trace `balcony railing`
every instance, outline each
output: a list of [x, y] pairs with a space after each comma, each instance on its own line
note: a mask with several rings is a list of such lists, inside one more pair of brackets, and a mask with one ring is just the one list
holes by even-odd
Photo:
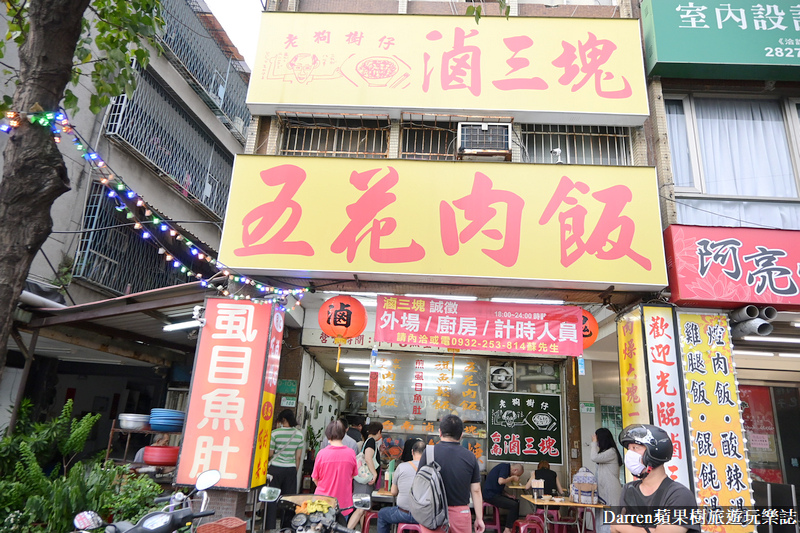
[[107, 117], [106, 132], [110, 140], [124, 147], [163, 179], [174, 185], [178, 192], [203, 207], [213, 217], [221, 220], [224, 216], [233, 165], [233, 156], [208, 133], [147, 71], [140, 70], [137, 88], [132, 97], [120, 96], [113, 101]]
[[167, 59], [182, 75], [193, 89], [242, 144], [245, 140], [245, 133], [250, 121], [251, 116], [246, 106], [247, 83], [240, 74], [241, 66], [231, 53], [223, 51], [198, 17], [199, 6], [192, 0], [162, 0], [165, 25], [160, 37]]
[[91, 187], [90, 195], [84, 213], [84, 230], [76, 256], [74, 275], [75, 279], [82, 279], [113, 293], [122, 294], [137, 292], [194, 281], [188, 278], [177, 269], [171, 267], [158, 252], [158, 247], [152, 241], [143, 239], [139, 234], [123, 224], [114, 207], [114, 203], [107, 197], [107, 189], [101, 184], [94, 182]]

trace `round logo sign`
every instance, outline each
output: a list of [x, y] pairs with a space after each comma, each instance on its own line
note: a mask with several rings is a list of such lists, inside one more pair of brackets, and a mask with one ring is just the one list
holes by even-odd
[[585, 349], [591, 346], [597, 340], [599, 332], [599, 327], [597, 322], [593, 315], [584, 309], [582, 312], [582, 328], [583, 348]]
[[272, 402], [268, 401], [262, 404], [261, 415], [264, 420], [270, 420], [273, 414], [273, 406]]

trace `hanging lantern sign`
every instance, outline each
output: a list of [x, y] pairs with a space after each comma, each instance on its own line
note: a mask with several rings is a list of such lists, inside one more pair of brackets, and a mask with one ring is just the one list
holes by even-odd
[[594, 344], [598, 337], [599, 331], [598, 323], [591, 313], [584, 309], [582, 312], [582, 326], [583, 348], [585, 349]]
[[324, 302], [318, 313], [318, 322], [323, 332], [333, 338], [334, 343], [338, 345], [337, 362], [336, 370], [338, 373], [342, 345], [350, 338], [356, 337], [364, 331], [367, 321], [366, 310], [359, 300], [351, 296], [339, 295]]

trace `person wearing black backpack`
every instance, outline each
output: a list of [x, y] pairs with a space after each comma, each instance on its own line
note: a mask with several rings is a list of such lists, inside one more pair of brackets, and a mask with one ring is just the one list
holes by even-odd
[[[483, 533], [485, 529], [483, 518], [483, 502], [480, 481], [480, 468], [477, 460], [472, 452], [460, 445], [463, 429], [463, 422], [458, 416], [450, 414], [442, 418], [439, 427], [440, 440], [433, 448], [434, 461], [440, 466], [440, 473], [445, 490], [448, 509], [449, 533], [472, 533], [473, 529], [469, 504], [471, 494], [475, 512], [474, 533]], [[419, 469], [427, 464], [427, 452], [420, 460]], [[432, 531], [421, 524], [422, 533], [429, 533]]]

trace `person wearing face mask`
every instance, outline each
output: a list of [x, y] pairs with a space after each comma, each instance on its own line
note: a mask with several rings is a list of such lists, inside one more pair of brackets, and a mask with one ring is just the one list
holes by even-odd
[[[656, 426], [645, 424], [636, 424], [625, 427], [619, 436], [619, 441], [625, 450], [624, 465], [638, 479], [623, 486], [620, 504], [622, 515], [652, 515], [656, 509], [686, 509], [686, 516], [691, 515], [691, 509], [697, 508], [696, 498], [688, 488], [668, 477], [664, 465], [672, 458], [673, 448], [672, 442], [666, 431]], [[642, 528], [649, 533], [685, 533], [690, 530], [700, 532], [700, 524], [612, 524], [611, 533], [642, 533]]]

